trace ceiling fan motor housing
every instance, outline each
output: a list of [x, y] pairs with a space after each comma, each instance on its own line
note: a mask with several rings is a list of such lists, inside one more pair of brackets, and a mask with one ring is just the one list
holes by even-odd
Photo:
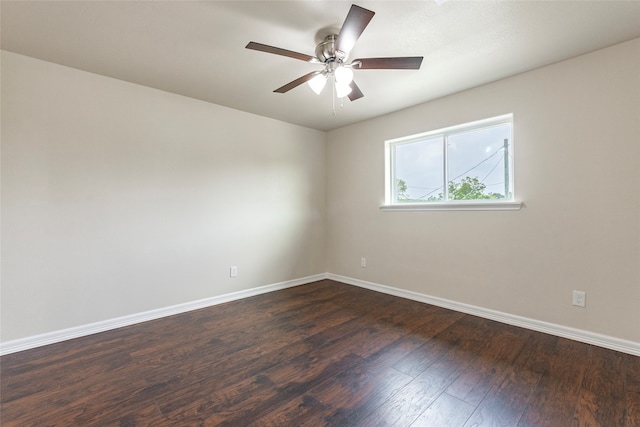
[[315, 52], [317, 58], [322, 62], [326, 63], [335, 61], [340, 63], [344, 62], [347, 58], [347, 54], [336, 50], [335, 45], [338, 36], [334, 34], [331, 34], [326, 36], [322, 42], [317, 45]]

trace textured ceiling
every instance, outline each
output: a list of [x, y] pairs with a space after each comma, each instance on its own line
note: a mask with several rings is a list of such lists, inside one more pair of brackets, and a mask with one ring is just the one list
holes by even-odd
[[285, 94], [272, 93], [274, 89], [321, 66], [284, 57], [245, 49], [247, 42], [254, 41], [312, 55], [319, 37], [342, 25], [352, 2], [336, 1], [200, 1], [4, 1], [0, 3], [2, 49], [25, 55], [320, 130], [329, 130], [394, 111], [628, 40], [640, 37], [640, 1], [448, 1], [439, 6], [434, 0], [410, 1], [364, 1], [356, 4], [377, 12], [349, 57], [424, 56], [421, 70], [357, 70], [355, 80], [366, 96], [353, 102], [345, 100], [342, 108], [338, 100], [333, 116], [331, 91], [326, 90], [318, 97], [304, 84]]

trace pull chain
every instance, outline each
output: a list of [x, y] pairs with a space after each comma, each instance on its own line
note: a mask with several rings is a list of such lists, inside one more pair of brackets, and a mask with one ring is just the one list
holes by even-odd
[[332, 90], [332, 115], [335, 116], [336, 116], [335, 102], [336, 95], [335, 84], [335, 77], [334, 79], [334, 84]]

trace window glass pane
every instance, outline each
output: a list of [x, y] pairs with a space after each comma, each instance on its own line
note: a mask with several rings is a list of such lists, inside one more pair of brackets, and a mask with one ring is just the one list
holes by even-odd
[[416, 203], [434, 200], [442, 199], [443, 195], [444, 168], [443, 137], [436, 137], [427, 139], [398, 144], [394, 145], [395, 166], [392, 178], [395, 185], [394, 190], [394, 201], [400, 203]]
[[511, 199], [512, 195], [511, 150], [511, 124], [507, 123], [450, 135], [447, 140], [448, 191], [449, 200]]

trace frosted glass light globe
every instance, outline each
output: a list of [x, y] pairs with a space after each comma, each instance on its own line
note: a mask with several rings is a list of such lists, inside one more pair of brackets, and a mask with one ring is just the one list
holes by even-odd
[[326, 83], [327, 79], [327, 77], [323, 74], [318, 74], [310, 80], [307, 83], [316, 94], [320, 95]]
[[337, 97], [340, 98], [344, 97], [351, 93], [352, 89], [347, 83], [336, 82], [335, 86], [336, 94]]
[[337, 67], [334, 73], [335, 75], [336, 82], [341, 83], [347, 84], [347, 85], [353, 81], [353, 71], [351, 68], [347, 67], [341, 65], [341, 66]]

